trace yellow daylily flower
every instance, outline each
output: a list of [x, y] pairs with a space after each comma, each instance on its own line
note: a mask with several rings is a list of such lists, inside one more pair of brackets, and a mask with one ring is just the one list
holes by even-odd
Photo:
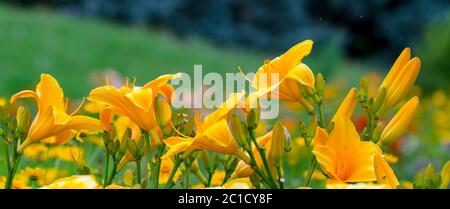
[[182, 75], [180, 74], [170, 74], [161, 76], [154, 80], [146, 84], [142, 87], [137, 87], [127, 84], [118, 89], [113, 86], [108, 84], [104, 86], [96, 88], [90, 92], [89, 99], [94, 102], [106, 105], [115, 112], [119, 113], [128, 117], [141, 128], [147, 131], [155, 130], [159, 128], [156, 119], [154, 108], [154, 99], [160, 94], [170, 100], [174, 90], [172, 86], [166, 82]]
[[68, 171], [66, 170], [49, 168], [45, 169], [37, 167], [35, 168], [27, 167], [25, 168], [19, 172], [15, 178], [20, 181], [25, 182], [25, 184], [29, 185], [31, 181], [35, 180], [37, 184], [38, 185], [44, 185], [51, 182], [56, 179], [62, 177], [66, 175]]
[[405, 48], [393, 65], [379, 88], [383, 87], [387, 89], [385, 100], [385, 104], [386, 108], [390, 108], [396, 105], [404, 98], [411, 88], [415, 81], [420, 71], [421, 65], [420, 59], [416, 57], [411, 59], [411, 52], [410, 48]]
[[232, 94], [217, 110], [205, 117], [205, 119], [201, 121], [201, 117], [198, 113], [195, 118], [196, 136], [192, 138], [186, 137], [172, 137], [164, 141], [170, 148], [163, 158], [171, 157], [180, 152], [191, 150], [201, 149], [208, 150], [224, 154], [232, 154], [244, 159], [248, 158], [240, 149], [232, 134], [227, 121], [227, 117], [229, 114], [243, 98], [245, 91], [244, 92]]
[[334, 116], [333, 115], [332, 121], [335, 121], [337, 117], [342, 116], [347, 119], [351, 119], [355, 108], [357, 103], [357, 99], [356, 95], [357, 93], [357, 89], [352, 87], [342, 102]]
[[[25, 180], [27, 179], [19, 178], [15, 178], [12, 185], [12, 189], [30, 189], [32, 188], [28, 185], [28, 181]], [[1, 189], [5, 188], [6, 178], [5, 176], [0, 176], [0, 187]]]
[[233, 179], [224, 184], [222, 187], [219, 188], [223, 189], [252, 189], [254, 188], [249, 178], [236, 178], [238, 179]]
[[73, 176], [67, 177], [59, 179], [50, 184], [46, 186], [41, 187], [41, 189], [95, 189], [100, 188], [100, 186], [95, 179], [95, 176], [91, 175], [75, 175]]
[[67, 105], [67, 101], [65, 101], [63, 92], [55, 78], [48, 74], [41, 74], [41, 79], [35, 91], [28, 90], [22, 91], [12, 96], [10, 102], [15, 103], [20, 98], [35, 98], [38, 108], [38, 112], [31, 125], [26, 139], [17, 150], [20, 154], [29, 144], [52, 137], [55, 137], [55, 143], [59, 144], [63, 143], [75, 135], [75, 131], [90, 131], [95, 132], [100, 131], [100, 124], [98, 120], [87, 116], [73, 116], [74, 112], [70, 115], [66, 113]]
[[[259, 91], [262, 91], [267, 93], [272, 92], [272, 97], [282, 100], [295, 102], [299, 102], [306, 105], [305, 100], [302, 95], [303, 88], [310, 88], [314, 89], [314, 84], [315, 80], [314, 75], [308, 66], [302, 63], [302, 59], [306, 56], [310, 54], [314, 42], [310, 40], [306, 40], [294, 46], [282, 55], [270, 61], [266, 61], [263, 66], [258, 69], [252, 82], [252, 86]], [[279, 78], [276, 80], [271, 80], [273, 75]], [[313, 107], [308, 107], [309, 109]]]
[[381, 184], [367, 183], [359, 183], [351, 184], [339, 182], [332, 182], [326, 184], [326, 189], [385, 189], [387, 188], [386, 185]]
[[376, 155], [375, 154], [374, 165], [377, 182], [380, 184], [383, 184], [387, 186], [387, 188], [395, 189], [400, 184], [392, 169], [383, 157], [380, 154]]
[[331, 180], [342, 182], [363, 182], [374, 181], [376, 178], [374, 168], [374, 156], [377, 154], [382, 154], [380, 149], [375, 143], [364, 141], [360, 141], [360, 137], [353, 124], [350, 120], [341, 116], [336, 119], [334, 128], [330, 134], [328, 135], [324, 129], [318, 128], [316, 130], [316, 135], [313, 142], [313, 153], [325, 174], [326, 173]]
[[378, 144], [390, 144], [392, 143], [400, 137], [409, 125], [413, 119], [419, 104], [419, 100], [418, 97], [414, 97], [411, 99], [404, 105], [402, 107], [389, 123], [385, 128], [382, 133], [379, 140]]

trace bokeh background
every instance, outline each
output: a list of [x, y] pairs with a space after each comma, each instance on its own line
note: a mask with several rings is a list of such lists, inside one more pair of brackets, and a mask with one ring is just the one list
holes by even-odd
[[[328, 98], [330, 102], [326, 113], [330, 117], [350, 86], [357, 86], [360, 76], [367, 75], [373, 83], [374, 90], [404, 47], [412, 47], [413, 56], [421, 57], [423, 69], [411, 94], [422, 96], [421, 108], [408, 134], [391, 148], [391, 154], [399, 160], [394, 166], [400, 178], [412, 180], [416, 172], [431, 162], [439, 169], [449, 158], [450, 148], [450, 104], [448, 80], [450, 76], [450, 2], [446, 0], [370, 0], [366, 1], [336, 0], [315, 1], [297, 0], [262, 1], [254, 0], [163, 0], [1, 0], [0, 5], [0, 96], [5, 98], [22, 89], [33, 89], [39, 78], [39, 74], [45, 72], [53, 74], [59, 81], [67, 96], [74, 99], [79, 99], [88, 94], [89, 90], [104, 83], [105, 74], [120, 81], [125, 76], [136, 77], [139, 85], [162, 74], [178, 72], [192, 73], [194, 64], [203, 64], [203, 72], [237, 72], [237, 66], [241, 66], [246, 72], [255, 70], [267, 59], [271, 59], [302, 40], [311, 39], [315, 42], [312, 54], [304, 60], [314, 72], [322, 72], [329, 81]], [[295, 133], [295, 123], [301, 115], [290, 114], [282, 117]], [[287, 175], [298, 176], [309, 163], [305, 162], [291, 162], [299, 165], [297, 169], [289, 170]], [[303, 152], [293, 150], [291, 159], [302, 159]], [[364, 118], [356, 115], [355, 122], [364, 123]], [[299, 108], [287, 105], [295, 112]], [[303, 146], [299, 139], [298, 146]]]

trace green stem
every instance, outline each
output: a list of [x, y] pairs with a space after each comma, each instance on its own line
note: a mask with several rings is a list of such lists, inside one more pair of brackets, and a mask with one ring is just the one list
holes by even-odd
[[136, 165], [137, 169], [136, 174], [137, 172], [137, 184], [140, 185], [141, 183], [141, 160], [139, 159], [140, 160], [136, 160]]
[[268, 176], [269, 180], [271, 183], [271, 185], [276, 185], [275, 181], [271, 172], [270, 169], [267, 159], [265, 155], [265, 153], [259, 146], [254, 135], [254, 131], [252, 130], [250, 130], [250, 133], [251, 139], [255, 145], [259, 154], [260, 155], [265, 169]]
[[13, 157], [15, 158], [12, 166], [12, 170], [9, 172], [6, 183], [5, 184], [5, 189], [11, 189], [13, 183], [14, 177], [19, 166], [21, 158], [22, 155], [18, 154], [17, 154]]
[[144, 134], [146, 150], [146, 154], [148, 162], [150, 166], [150, 175], [149, 179], [150, 183], [149, 182], [148, 186], [151, 186], [152, 182], [152, 180], [154, 177], [154, 166], [151, 154], [150, 152], [151, 148], [149, 132], [144, 130], [143, 132]]
[[103, 188], [105, 188], [107, 186], [108, 180], [109, 167], [110, 155], [106, 152], [105, 151], [106, 155], [106, 166], [105, 166], [106, 168], [104, 172], [104, 179]]
[[189, 189], [189, 180], [190, 182], [189, 177], [189, 167], [191, 167], [186, 165], [186, 169], [184, 175], [184, 179], [185, 177], [184, 182], [184, 187], [185, 189]]
[[32, 189], [36, 189], [37, 187], [37, 180], [36, 179], [32, 179], [31, 182]]
[[316, 156], [313, 156], [313, 160], [311, 165], [308, 171], [307, 176], [305, 183], [304, 187], [305, 185], [305, 187], [309, 186], [309, 184], [311, 180], [313, 173], [317, 165], [317, 161], [315, 157]]
[[106, 186], [111, 185], [117, 173], [117, 169], [118, 163], [117, 165], [116, 160], [114, 156], [112, 157], [113, 159], [112, 158], [113, 162], [113, 168], [110, 175], [109, 179]]
[[[305, 187], [309, 186], [309, 184], [311, 180], [313, 173], [317, 166], [317, 162], [318, 163], [316, 158], [313, 154], [313, 157], [311, 165], [308, 171], [306, 180], [305, 185]], [[322, 128], [326, 127], [325, 126], [325, 121], [323, 112], [322, 107], [322, 101], [320, 101], [316, 103], [318, 108], [319, 118], [319, 126]]]
[[260, 176], [265, 184], [270, 185], [271, 188], [274, 188], [274, 185], [272, 184], [271, 183], [259, 168], [256, 163], [256, 160], [252, 151], [247, 151], [250, 157], [251, 163], [253, 165], [251, 165], [256, 173]]
[[282, 171], [280, 166], [276, 166], [278, 176], [280, 189], [284, 189], [284, 181]]
[[183, 159], [181, 158], [177, 158], [170, 174], [168, 180], [166, 184], [165, 189], [169, 189], [173, 187], [176, 184], [173, 181], [173, 179], [179, 167], [183, 161]]
[[5, 156], [7, 165], [8, 173], [11, 171], [11, 165], [9, 153], [9, 148], [8, 131], [8, 127], [4, 122], [4, 126], [3, 128], [5, 136], [4, 134], [4, 140], [5, 144], [4, 142]]
[[[9, 173], [11, 169], [11, 165], [9, 155], [9, 147], [8, 143], [4, 144], [3, 145], [4, 149], [5, 159], [7, 165], [7, 169], [8, 173]], [[6, 137], [5, 140], [6, 142]]]
[[159, 150], [155, 157], [155, 163], [156, 161], [155, 170], [155, 180], [154, 185], [157, 190], [159, 186], [160, 166], [161, 168], [161, 157], [164, 152], [165, 148], [165, 144], [161, 144], [163, 145], [160, 145], [160, 149]]
[[194, 173], [196, 176], [205, 187], [208, 187], [208, 181], [204, 176], [198, 168]]
[[322, 105], [320, 101], [318, 104], [317, 102], [319, 117], [319, 126], [323, 128], [325, 127], [325, 121], [323, 112], [322, 107]]
[[206, 187], [210, 187], [211, 185], [212, 178], [214, 173], [214, 170], [210, 171], [208, 171], [208, 176], [207, 183]]

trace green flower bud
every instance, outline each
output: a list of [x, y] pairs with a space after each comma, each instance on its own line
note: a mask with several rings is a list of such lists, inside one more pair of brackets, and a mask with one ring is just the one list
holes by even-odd
[[384, 128], [384, 127], [383, 123], [377, 123], [377, 124], [373, 132], [372, 136], [372, 140], [375, 142], [377, 142], [378, 141], [380, 137], [382, 132], [383, 132]]
[[319, 72], [316, 76], [315, 88], [316, 88], [317, 95], [321, 98], [323, 97], [326, 84], [326, 82], [322, 74], [320, 73]]
[[309, 124], [308, 125], [305, 131], [306, 132], [306, 136], [308, 139], [312, 139], [314, 136], [316, 129], [318, 125], [318, 121], [317, 117], [313, 117]]
[[367, 77], [362, 77], [360, 80], [360, 86], [359, 93], [361, 97], [366, 98], [368, 97], [368, 81]]
[[169, 134], [171, 127], [169, 121], [170, 123], [172, 113], [171, 108], [168, 102], [164, 99], [160, 97], [156, 97], [155, 101], [154, 102], [154, 109], [157, 122], [164, 134]]
[[251, 108], [247, 116], [247, 122], [248, 128], [252, 129], [256, 129], [258, 125], [260, 118], [260, 109], [259, 100], [257, 103], [257, 107], [255, 108]]
[[247, 141], [247, 140], [249, 136], [248, 132], [248, 128], [245, 125], [239, 118], [238, 116], [234, 115], [233, 115], [230, 122], [231, 128], [234, 136], [239, 145], [245, 150], [248, 150], [249, 148]]
[[[374, 100], [373, 107], [372, 105], [373, 111], [373, 112], [377, 112], [384, 103], [385, 101], [387, 90], [385, 87], [381, 87], [377, 95]], [[378, 114], [377, 115], [378, 117]]]

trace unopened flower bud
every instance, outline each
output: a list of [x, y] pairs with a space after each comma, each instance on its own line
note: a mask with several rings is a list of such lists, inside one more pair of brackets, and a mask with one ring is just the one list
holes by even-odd
[[441, 170], [440, 177], [441, 175], [441, 180], [440, 189], [444, 189], [448, 188], [448, 187], [450, 180], [450, 161], [447, 161], [447, 162], [443, 167]]
[[381, 123], [377, 123], [377, 124], [373, 132], [371, 137], [373, 141], [376, 141], [374, 142], [378, 141], [384, 128], [384, 125]]
[[318, 121], [317, 117], [313, 117], [309, 124], [308, 125], [306, 129], [306, 137], [310, 139], [314, 136], [316, 129], [316, 128], [318, 125]]
[[256, 129], [258, 125], [260, 118], [260, 107], [259, 102], [256, 104], [256, 108], [251, 108], [248, 113], [247, 118], [247, 122], [248, 128], [252, 129]]
[[169, 123], [171, 119], [171, 112], [172, 114], [171, 108], [168, 102], [167, 101], [160, 97], [156, 97], [154, 104], [155, 112], [156, 119], [158, 124], [162, 131], [166, 134], [170, 131], [171, 126], [169, 124], [171, 123]]
[[234, 115], [233, 115], [230, 122], [231, 128], [233, 132], [233, 134], [236, 140], [241, 147], [245, 149], [243, 150], [248, 150], [249, 148], [247, 141], [247, 140], [249, 137], [248, 130], [244, 123], [240, 120], [238, 116]]
[[381, 135], [380, 139], [378, 143], [381, 143], [387, 145], [392, 143], [400, 137], [409, 125], [413, 119], [419, 103], [419, 101], [418, 97], [414, 97], [408, 101], [398, 112], [389, 123], [383, 131]]
[[320, 73], [319, 72], [316, 76], [316, 87], [315, 85], [316, 91], [319, 97], [323, 97], [326, 83], [324, 78], [322, 74]]
[[368, 96], [368, 81], [367, 77], [362, 77], [360, 80], [360, 86], [359, 93], [360, 97], [365, 98], [369, 97]]
[[286, 134], [285, 129], [281, 123], [277, 122], [273, 128], [271, 144], [271, 149], [268, 157], [276, 162], [279, 162], [283, 156], [284, 152], [284, 145], [287, 138]]
[[[379, 108], [384, 104], [387, 91], [388, 90], [384, 87], [381, 87], [378, 92], [377, 96], [375, 97], [374, 102], [372, 106], [374, 112], [379, 112], [377, 111], [381, 109]], [[380, 117], [382, 113], [380, 111], [380, 115]]]
[[17, 111], [16, 119], [17, 121], [17, 125], [16, 129], [19, 133], [24, 134], [26, 134], [27, 133], [31, 123], [31, 111], [27, 108], [20, 106]]

